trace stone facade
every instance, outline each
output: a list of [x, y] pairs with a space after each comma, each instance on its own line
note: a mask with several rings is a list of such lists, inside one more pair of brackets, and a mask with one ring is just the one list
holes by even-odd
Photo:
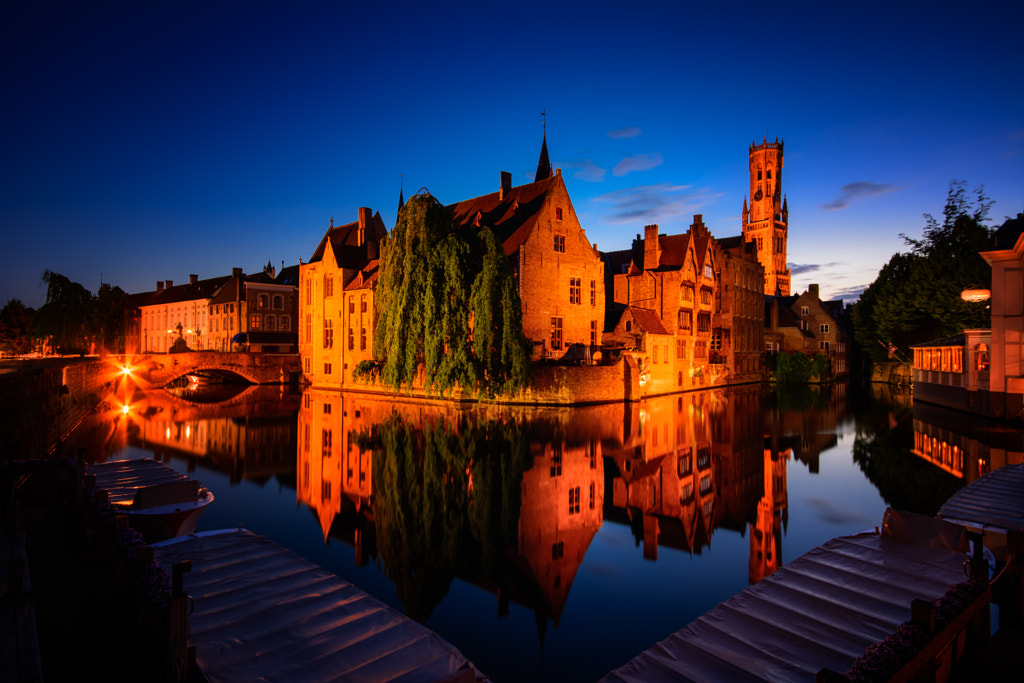
[[370, 209], [363, 207], [358, 210], [358, 220], [342, 226], [331, 225], [307, 264], [300, 264], [299, 285], [299, 350], [302, 357], [304, 378], [316, 387], [339, 388], [352, 382], [352, 371], [360, 360], [372, 358], [373, 314], [373, 293], [376, 281], [380, 243], [387, 233], [379, 213], [372, 214]]
[[172, 281], [158, 281], [156, 291], [151, 293], [139, 307], [140, 352], [145, 353], [168, 353], [177, 341], [181, 339], [190, 350], [206, 350], [211, 348], [208, 303], [230, 278], [224, 277], [201, 280], [193, 273], [188, 284], [175, 286]]
[[769, 142], [765, 139], [761, 145], [751, 144], [748, 151], [749, 161], [750, 207], [745, 196], [742, 212], [742, 233], [744, 241], [756, 243], [758, 256], [765, 273], [764, 293], [770, 295], [789, 296], [791, 273], [787, 266], [788, 216], [788, 204], [782, 192], [783, 143], [776, 138], [775, 142]]

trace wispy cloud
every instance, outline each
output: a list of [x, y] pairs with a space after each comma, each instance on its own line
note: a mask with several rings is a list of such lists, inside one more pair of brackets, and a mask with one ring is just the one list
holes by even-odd
[[846, 303], [857, 301], [869, 285], [867, 284], [862, 284], [860, 285], [850, 286], [845, 288], [833, 291], [831, 299], [841, 299]]
[[654, 185], [640, 186], [618, 190], [597, 196], [593, 201], [602, 204], [600, 211], [603, 220], [609, 223], [634, 223], [649, 224], [658, 222], [669, 223], [682, 217], [690, 218], [694, 212], [713, 201], [721, 193], [714, 193], [708, 188], [698, 189], [688, 185], [673, 185], [668, 182]]
[[577, 169], [572, 177], [589, 182], [603, 182], [607, 170], [600, 167], [590, 159], [586, 159], [581, 161], [562, 161], [556, 164], [555, 167]]
[[633, 138], [641, 135], [641, 128], [633, 126], [631, 127], [627, 127], [611, 131], [607, 133], [608, 137], [615, 139]]
[[886, 183], [857, 182], [844, 185], [841, 189], [840, 195], [835, 199], [821, 206], [824, 210], [840, 210], [846, 208], [853, 200], [869, 196], [886, 193], [898, 189], [897, 187]]
[[840, 262], [829, 262], [831, 263], [819, 264], [805, 264], [789, 263], [788, 265], [792, 275], [802, 275], [826, 269], [830, 269], [844, 265]]
[[624, 176], [631, 172], [638, 171], [645, 171], [657, 167], [663, 163], [663, 156], [659, 151], [651, 154], [639, 154], [624, 158], [617, 164], [612, 171], [613, 175], [619, 177]]

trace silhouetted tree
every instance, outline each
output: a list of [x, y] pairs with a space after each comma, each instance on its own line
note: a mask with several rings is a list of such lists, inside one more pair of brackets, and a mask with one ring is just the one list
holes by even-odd
[[87, 345], [87, 336], [91, 305], [91, 294], [85, 287], [68, 279], [63, 275], [47, 270], [42, 274], [42, 281], [47, 284], [47, 301], [38, 311], [35, 317], [35, 333], [42, 338], [50, 338], [53, 347], [63, 353], [85, 352]]
[[32, 352], [33, 346], [32, 327], [33, 323], [34, 309], [27, 307], [18, 298], [12, 298], [0, 311], [0, 354], [11, 355], [18, 355]]
[[982, 186], [974, 190], [977, 199], [970, 200], [965, 181], [955, 181], [950, 184], [941, 222], [930, 214], [925, 214], [926, 226], [921, 240], [900, 235], [911, 249], [894, 255], [852, 308], [856, 342], [877, 360], [884, 360], [888, 354], [879, 341], [896, 345], [900, 351], [907, 353], [911, 345], [958, 333], [964, 329], [989, 327], [990, 322], [989, 309], [983, 304], [964, 302], [959, 296], [964, 289], [987, 286], [991, 279], [991, 270], [978, 253], [990, 249], [992, 230], [985, 225], [992, 202], [985, 196]]
[[129, 299], [127, 294], [119, 287], [104, 283], [100, 288], [96, 296], [92, 302], [88, 330], [100, 343], [103, 350], [114, 353], [123, 353], [125, 342], [125, 327], [129, 306]]

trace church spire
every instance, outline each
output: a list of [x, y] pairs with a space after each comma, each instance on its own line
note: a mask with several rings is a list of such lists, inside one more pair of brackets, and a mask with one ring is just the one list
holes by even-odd
[[546, 111], [541, 113], [544, 118], [544, 135], [537, 170], [535, 177], [535, 182], [552, 177], [553, 173], [551, 167], [546, 142]]
[[[398, 202], [398, 212], [397, 214], [400, 218], [400, 212], [404, 206], [403, 185], [403, 181], [400, 173], [400, 192]], [[398, 220], [396, 216], [396, 226]]]

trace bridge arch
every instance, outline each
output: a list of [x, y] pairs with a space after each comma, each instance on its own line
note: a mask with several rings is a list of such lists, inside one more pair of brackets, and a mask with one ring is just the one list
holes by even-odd
[[127, 364], [133, 368], [133, 373], [139, 383], [152, 388], [160, 388], [181, 377], [198, 372], [216, 372], [233, 374], [252, 384], [286, 384], [296, 381], [301, 373], [301, 364], [298, 354], [267, 354], [239, 352], [197, 351], [184, 353], [138, 356], [126, 359]]

